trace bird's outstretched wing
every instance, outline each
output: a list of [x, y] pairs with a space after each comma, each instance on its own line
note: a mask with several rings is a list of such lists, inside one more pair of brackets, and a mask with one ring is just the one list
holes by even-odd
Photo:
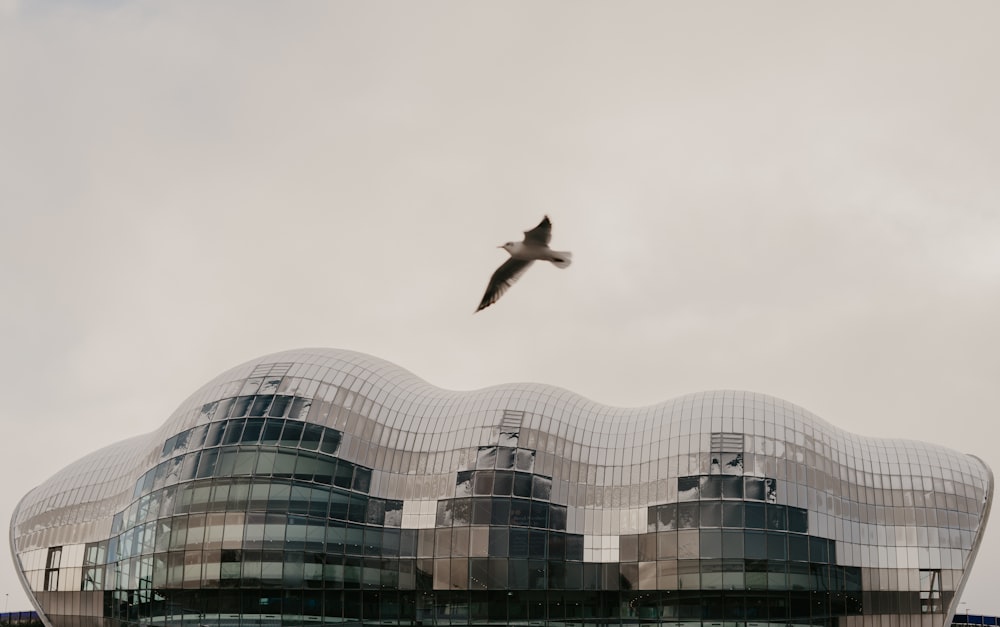
[[520, 260], [511, 258], [498, 267], [491, 277], [484, 295], [476, 311], [477, 312], [493, 304], [511, 287], [532, 264], [533, 260]]
[[534, 228], [524, 232], [524, 242], [528, 244], [535, 244], [548, 245], [551, 238], [551, 230], [552, 226], [547, 214], [540, 223]]

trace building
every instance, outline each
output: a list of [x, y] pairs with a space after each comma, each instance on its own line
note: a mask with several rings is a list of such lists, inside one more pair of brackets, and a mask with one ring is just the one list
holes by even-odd
[[626, 409], [604, 406], [562, 389], [536, 384], [504, 385], [471, 392], [446, 392], [385, 361], [347, 351], [316, 349], [275, 353], [229, 370], [193, 394], [159, 429], [89, 454], [29, 493], [16, 508], [11, 527], [12, 554], [36, 608], [49, 625], [271, 625], [322, 622], [375, 625], [553, 624], [808, 625], [943, 627], [949, 623], [982, 537], [993, 493], [992, 471], [980, 460], [933, 444], [868, 438], [843, 431], [794, 405], [766, 395], [729, 391], [697, 393], [647, 407]]

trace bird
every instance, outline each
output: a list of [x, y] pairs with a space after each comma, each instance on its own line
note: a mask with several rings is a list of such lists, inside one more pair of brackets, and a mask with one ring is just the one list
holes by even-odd
[[491, 277], [485, 292], [476, 312], [480, 311], [493, 304], [511, 287], [536, 260], [549, 261], [559, 268], [567, 268], [572, 262], [572, 253], [565, 251], [556, 251], [549, 248], [548, 244], [551, 238], [552, 223], [546, 214], [540, 223], [534, 228], [524, 232], [524, 239], [520, 242], [508, 242], [498, 247], [506, 250], [511, 257], [498, 267]]

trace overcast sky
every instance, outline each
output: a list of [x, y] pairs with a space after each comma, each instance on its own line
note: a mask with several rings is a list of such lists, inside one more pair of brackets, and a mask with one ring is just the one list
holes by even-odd
[[[224, 369], [272, 351], [309, 346], [347, 347], [393, 361], [442, 388], [469, 389], [518, 380], [555, 384], [608, 404], [635, 406], [707, 389], [745, 389], [780, 396], [858, 434], [934, 441], [981, 457], [1000, 472], [1000, 45], [997, 2], [293, 2], [0, 1], [0, 392], [3, 398], [0, 516], [5, 526], [18, 499], [70, 461], [107, 443], [157, 428], [184, 398]], [[572, 268], [537, 265], [494, 306], [473, 316], [490, 274], [506, 257], [496, 246], [519, 236], [548, 213], [554, 223], [552, 246], [575, 253]], [[993, 520], [960, 609], [1000, 614], [1000, 532]], [[0, 591], [12, 610], [30, 608], [8, 559], [0, 561]]]

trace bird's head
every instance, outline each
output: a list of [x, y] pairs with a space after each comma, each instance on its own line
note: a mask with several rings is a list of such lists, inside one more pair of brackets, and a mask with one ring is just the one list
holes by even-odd
[[511, 252], [514, 248], [516, 243], [508, 241], [510, 242], [507, 242], [497, 247], [502, 248], [509, 252]]

